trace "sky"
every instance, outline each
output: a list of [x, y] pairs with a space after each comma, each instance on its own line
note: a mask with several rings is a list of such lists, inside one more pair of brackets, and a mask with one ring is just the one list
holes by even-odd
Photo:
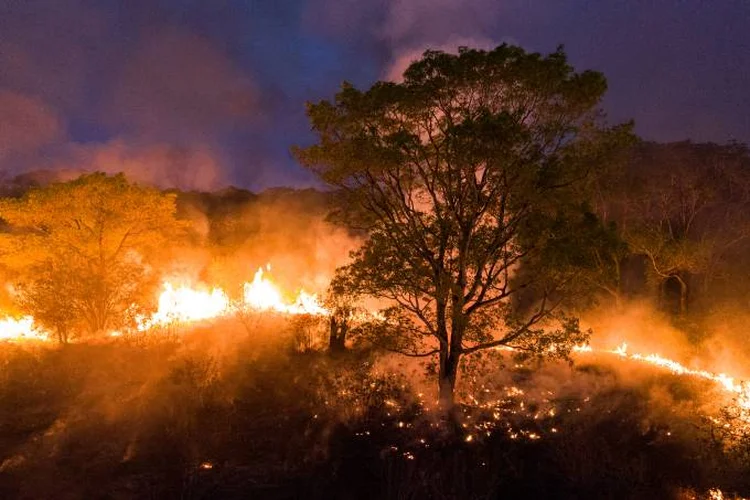
[[550, 53], [562, 44], [576, 70], [593, 69], [603, 72], [610, 83], [604, 106], [610, 123], [634, 119], [637, 133], [648, 140], [669, 141], [683, 140], [750, 143], [750, 2], [743, 0], [462, 0], [10, 0], [0, 0], [0, 171], [8, 175], [37, 169], [124, 171], [136, 180], [187, 189], [214, 190], [231, 184], [256, 190], [277, 186], [307, 187], [315, 180], [292, 159], [289, 146], [310, 144], [314, 139], [304, 112], [304, 102], [331, 98], [345, 79], [364, 89], [378, 80], [394, 78], [427, 48], [454, 51], [460, 45], [485, 48], [511, 42], [533, 52]]

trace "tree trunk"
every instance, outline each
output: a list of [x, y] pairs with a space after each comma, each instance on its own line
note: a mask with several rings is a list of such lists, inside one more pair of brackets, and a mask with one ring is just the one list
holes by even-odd
[[335, 315], [332, 315], [330, 319], [329, 344], [329, 352], [334, 353], [340, 353], [346, 350], [345, 344], [348, 327], [346, 320], [341, 319], [337, 319]]
[[61, 328], [57, 328], [57, 335], [58, 341], [61, 345], [65, 345], [69, 343], [69, 337], [67, 331], [67, 329]]
[[448, 410], [452, 409], [454, 402], [454, 393], [458, 370], [460, 359], [460, 353], [452, 352], [441, 352], [440, 358], [439, 375], [439, 398], [441, 407]]
[[680, 316], [684, 316], [687, 312], [688, 287], [686, 282], [680, 276], [676, 275], [675, 277], [680, 285], [679, 312]]

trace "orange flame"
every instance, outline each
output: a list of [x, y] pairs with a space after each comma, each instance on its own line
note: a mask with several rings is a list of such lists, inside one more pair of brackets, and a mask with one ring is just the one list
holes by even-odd
[[[238, 308], [261, 312], [268, 312], [293, 315], [300, 314], [327, 315], [328, 311], [319, 303], [317, 296], [301, 290], [294, 301], [290, 303], [285, 302], [282, 293], [278, 287], [264, 275], [263, 267], [257, 269], [252, 282], [244, 282], [242, 300], [240, 304], [232, 304], [227, 293], [218, 287], [210, 290], [192, 288], [184, 285], [177, 287], [169, 282], [164, 282], [164, 289], [158, 299], [158, 309], [152, 316], [138, 319], [138, 330], [143, 331], [156, 327], [176, 323], [191, 323], [229, 316], [237, 312]], [[271, 269], [268, 264], [265, 269]]]
[[150, 317], [138, 320], [138, 329], [142, 331], [161, 325], [173, 323], [187, 323], [205, 320], [223, 316], [230, 313], [230, 300], [224, 291], [218, 288], [214, 288], [210, 291], [196, 290], [183, 285], [177, 288], [167, 281], [164, 285], [164, 290], [160, 295], [158, 301], [158, 310]]
[[610, 350], [596, 351], [588, 344], [574, 347], [573, 351], [579, 353], [602, 352], [616, 355], [623, 358], [645, 363], [665, 369], [677, 375], [698, 377], [715, 383], [726, 392], [737, 395], [736, 403], [741, 409], [750, 410], [750, 385], [724, 373], [717, 373], [700, 369], [692, 369], [678, 362], [654, 353], [648, 354], [628, 353], [628, 343], [624, 342], [616, 348]]
[[12, 341], [25, 340], [48, 340], [48, 333], [34, 325], [34, 318], [30, 316], [25, 316], [19, 319], [8, 317], [0, 320], [0, 340]]

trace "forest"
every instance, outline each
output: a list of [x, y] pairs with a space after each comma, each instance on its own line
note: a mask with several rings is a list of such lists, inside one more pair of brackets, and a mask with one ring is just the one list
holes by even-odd
[[295, 159], [318, 178], [318, 187], [192, 191], [141, 184], [124, 173], [38, 170], [0, 178], [0, 494], [4, 498], [623, 498], [721, 499], [750, 496], [750, 399], [747, 328], [750, 291], [750, 151], [742, 143], [652, 142], [636, 137], [632, 123], [608, 124], [600, 106], [608, 84], [600, 72], [574, 70], [562, 49], [544, 56], [504, 44], [492, 50], [428, 51], [405, 70], [403, 83], [379, 82], [364, 91], [344, 82], [334, 99], [308, 103], [307, 114], [317, 142], [291, 148]]

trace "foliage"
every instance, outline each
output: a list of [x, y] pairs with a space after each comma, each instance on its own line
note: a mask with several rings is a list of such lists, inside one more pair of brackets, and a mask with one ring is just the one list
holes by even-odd
[[55, 330], [64, 343], [73, 332], [84, 331], [91, 333], [123, 327], [132, 316], [133, 308], [143, 303], [151, 281], [156, 278], [152, 267], [163, 254], [166, 241], [177, 234], [182, 227], [175, 217], [175, 197], [152, 188], [132, 184], [122, 175], [108, 176], [99, 172], [68, 181], [30, 190], [20, 198], [0, 200], [0, 216], [11, 228], [1, 235], [2, 263], [15, 275], [22, 308], [44, 326]]
[[361, 306], [361, 298], [358, 285], [352, 280], [350, 275], [340, 268], [331, 281], [325, 295], [324, 305], [329, 312], [329, 351], [334, 352], [343, 352], [346, 348], [346, 341], [354, 335], [356, 341], [362, 340], [363, 334], [371, 325], [373, 318], [370, 318], [367, 310]]
[[716, 283], [721, 288], [736, 277], [737, 267], [743, 260], [740, 249], [750, 235], [750, 220], [747, 216], [750, 199], [749, 155], [746, 147], [736, 144], [723, 145], [683, 143], [668, 144], [643, 143], [632, 149], [628, 162], [618, 170], [610, 170], [599, 187], [600, 202], [597, 212], [604, 218], [616, 224], [631, 253], [644, 256], [648, 265], [650, 281], [661, 287], [669, 280], [674, 280], [681, 288], [681, 301], [679, 312], [686, 313], [688, 290], [697, 276], [706, 290]]
[[554, 340], [560, 353], [586, 338], [565, 311], [566, 301], [581, 291], [579, 277], [594, 270], [588, 253], [578, 251], [596, 242], [584, 241], [576, 230], [591, 220], [583, 208], [589, 174], [604, 164], [613, 148], [629, 139], [629, 126], [603, 128], [597, 105], [607, 86], [602, 75], [591, 71], [575, 73], [561, 50], [544, 57], [505, 44], [489, 52], [462, 48], [456, 56], [431, 50], [406, 70], [403, 83], [379, 82], [363, 93], [346, 82], [334, 101], [308, 105], [308, 113], [319, 144], [294, 150], [299, 160], [340, 192], [370, 236], [345, 271], [364, 294], [386, 299], [396, 305], [387, 311], [383, 331], [391, 330], [399, 349], [414, 355], [440, 354], [441, 394], [450, 401], [461, 355], [501, 345], [542, 352]]

